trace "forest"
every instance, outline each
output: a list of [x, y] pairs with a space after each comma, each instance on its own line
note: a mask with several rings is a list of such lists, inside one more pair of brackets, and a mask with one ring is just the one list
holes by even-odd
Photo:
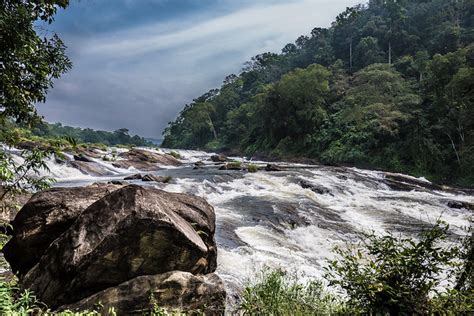
[[220, 88], [208, 91], [185, 106], [176, 119], [165, 128], [163, 147], [204, 150], [242, 154], [252, 157], [281, 158], [305, 157], [314, 159], [324, 164], [349, 165], [401, 172], [424, 177], [436, 182], [472, 187], [474, 183], [474, 29], [474, 1], [416, 0], [372, 0], [367, 3], [350, 8], [339, 14], [329, 28], [315, 28], [311, 32], [286, 45], [279, 54], [267, 52], [256, 56], [246, 63], [239, 73], [227, 76]]
[[116, 130], [112, 132], [99, 130], [95, 130], [90, 128], [84, 128], [67, 126], [60, 123], [54, 123], [54, 124], [43, 121], [38, 122], [32, 126], [28, 126], [28, 124], [19, 124], [10, 121], [4, 122], [4, 126], [0, 127], [0, 135], [7, 133], [7, 129], [9, 133], [16, 131], [19, 136], [27, 140], [42, 139], [42, 140], [51, 139], [68, 139], [75, 143], [102, 144], [108, 146], [122, 145], [143, 146], [152, 146], [154, 145], [142, 137], [137, 135], [130, 135], [128, 129], [122, 128]]

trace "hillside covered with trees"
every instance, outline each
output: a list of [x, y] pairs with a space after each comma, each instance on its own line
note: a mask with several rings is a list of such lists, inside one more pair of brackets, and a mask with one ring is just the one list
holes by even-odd
[[19, 124], [7, 121], [0, 128], [0, 135], [16, 132], [17, 137], [34, 140], [36, 138], [45, 140], [48, 139], [68, 139], [73, 142], [77, 143], [96, 144], [102, 144], [108, 146], [122, 145], [143, 146], [153, 146], [155, 145], [139, 135], [130, 135], [128, 129], [124, 128], [118, 129], [112, 132], [100, 130], [96, 130], [89, 128], [84, 128], [67, 126], [60, 123], [56, 123], [52, 124], [44, 121], [40, 121], [31, 126], [27, 124]]
[[347, 9], [337, 17], [330, 28], [314, 28], [309, 36], [301, 36], [296, 41], [285, 46], [280, 54], [264, 53], [253, 57], [237, 75], [228, 75], [220, 88], [211, 90], [184, 107], [176, 120], [165, 129], [163, 147], [191, 149], [192, 148], [285, 158], [290, 157], [312, 157], [324, 163], [346, 164], [404, 172], [442, 182], [468, 186], [474, 185], [474, 0], [371, 0], [366, 4]]
[[101, 143], [109, 146], [120, 145], [149, 146], [153, 144], [138, 135], [130, 135], [128, 129], [124, 128], [118, 129], [112, 132], [99, 130], [95, 130], [90, 128], [84, 128], [64, 126], [60, 123], [49, 124], [51, 123], [42, 122], [32, 130], [32, 133], [37, 136], [46, 137], [71, 137], [82, 143]]

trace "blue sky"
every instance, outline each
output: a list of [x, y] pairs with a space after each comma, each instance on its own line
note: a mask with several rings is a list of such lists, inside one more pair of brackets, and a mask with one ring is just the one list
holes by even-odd
[[208, 90], [219, 86], [226, 75], [239, 72], [244, 62], [256, 54], [269, 51], [278, 53], [286, 43], [292, 42], [300, 35], [307, 34], [316, 26], [327, 27], [338, 13], [347, 7], [361, 2], [361, 0], [122, 0], [72, 0], [70, 7], [58, 14], [55, 23], [48, 26], [49, 30], [58, 33], [68, 47], [67, 53], [74, 63], [73, 69], [58, 80], [48, 95], [46, 103], [38, 106], [47, 121], [97, 129], [112, 130], [124, 127], [135, 133], [149, 137], [159, 137], [169, 121], [174, 119], [185, 104]]

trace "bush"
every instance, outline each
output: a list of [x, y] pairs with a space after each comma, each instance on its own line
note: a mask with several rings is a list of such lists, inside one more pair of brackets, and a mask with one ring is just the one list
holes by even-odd
[[[356, 247], [349, 247], [345, 249], [337, 248], [336, 253], [341, 257], [330, 262], [326, 275], [331, 285], [335, 285], [347, 295], [349, 306], [356, 308], [363, 314], [384, 314], [397, 315], [401, 313], [412, 314], [430, 314], [430, 304], [439, 307], [444, 300], [437, 290], [440, 283], [441, 274], [448, 274], [452, 271], [459, 253], [457, 247], [441, 247], [440, 245], [447, 238], [448, 226], [438, 221], [432, 229], [421, 233], [418, 240], [403, 238], [396, 238], [390, 235], [380, 237], [373, 234], [366, 234], [365, 240]], [[455, 295], [460, 302], [465, 300], [464, 294], [454, 293], [448, 289], [446, 295]], [[437, 295], [434, 299], [430, 299], [430, 295]], [[456, 311], [464, 307], [457, 306]]]
[[248, 172], [253, 173], [257, 172], [258, 170], [258, 166], [253, 164], [249, 164], [247, 167]]
[[169, 152], [168, 154], [177, 159], [182, 159], [181, 155], [178, 153], [174, 151]]
[[241, 169], [242, 167], [242, 163], [238, 161], [233, 161], [228, 163], [227, 162], [226, 167], [227, 169], [232, 170]]
[[254, 284], [247, 286], [244, 291], [240, 308], [243, 313], [253, 315], [325, 315], [335, 313], [342, 308], [333, 296], [324, 291], [322, 283], [318, 281], [312, 281], [305, 284], [299, 283], [296, 279], [289, 276], [284, 272], [278, 270], [276, 271], [266, 271], [262, 274], [261, 279]]

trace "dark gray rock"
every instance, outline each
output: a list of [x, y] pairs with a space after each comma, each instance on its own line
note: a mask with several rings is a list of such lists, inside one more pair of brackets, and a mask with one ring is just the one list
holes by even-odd
[[41, 301], [53, 308], [74, 303], [98, 292], [143, 275], [154, 275], [176, 270], [198, 274], [215, 272], [217, 251], [214, 239], [215, 219], [213, 208], [203, 199], [189, 195], [170, 193], [158, 189], [129, 185], [111, 193], [89, 206], [76, 220], [72, 226], [51, 244], [40, 260], [21, 280], [22, 287], [31, 289]]
[[92, 310], [100, 301], [102, 310], [105, 315], [112, 306], [119, 315], [141, 315], [150, 314], [151, 308], [151, 302], [155, 301], [160, 308], [164, 308], [169, 311], [177, 310], [181, 312], [201, 314], [202, 311], [207, 315], [220, 315], [224, 313], [225, 309], [226, 292], [223, 281], [214, 273], [201, 276], [197, 276], [187, 272], [177, 271], [173, 271], [162, 274], [154, 275], [140, 276], [116, 286], [97, 293], [74, 304], [61, 307], [59, 310], [68, 310], [75, 311]]
[[92, 186], [76, 188], [55, 188], [37, 193], [22, 207], [12, 222], [13, 232], [13, 237], [5, 246], [2, 251], [5, 257], [14, 272], [23, 275], [39, 261], [41, 257], [52, 242], [67, 230], [84, 210], [97, 200], [120, 187], [111, 185], [92, 185]]
[[140, 174], [133, 174], [135, 175], [128, 176], [123, 179], [125, 180], [140, 180], [142, 179], [142, 175]]
[[230, 161], [226, 156], [220, 155], [212, 155], [210, 159], [212, 159], [210, 160], [217, 163], [221, 163]]
[[305, 180], [300, 180], [302, 181], [299, 181], [300, 186], [305, 189], [309, 189], [314, 192], [320, 194], [330, 194], [332, 195], [331, 191], [327, 188], [322, 186], [311, 183]]
[[265, 166], [265, 171], [270, 172], [274, 172], [281, 171], [283, 170], [279, 167], [275, 165], [271, 164], [267, 164], [266, 168]]

